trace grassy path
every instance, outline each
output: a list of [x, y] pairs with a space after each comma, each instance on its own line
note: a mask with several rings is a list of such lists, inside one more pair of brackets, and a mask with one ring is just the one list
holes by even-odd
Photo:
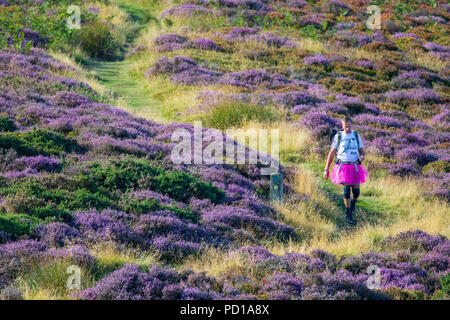
[[[126, 49], [124, 49], [124, 55], [116, 61], [92, 60], [85, 64], [85, 68], [96, 76], [100, 82], [125, 104], [124, 108], [129, 112], [135, 115], [144, 114], [151, 120], [162, 123], [166, 123], [170, 121], [163, 115], [163, 106], [159, 101], [152, 99], [140, 82], [132, 77], [130, 73], [132, 66], [132, 61], [125, 58]], [[133, 26], [128, 34], [126, 47], [132, 47], [134, 40], [138, 37], [140, 33], [152, 19], [150, 8], [148, 9], [143, 8], [137, 3], [133, 3], [126, 0], [114, 1], [128, 14], [133, 23]]]
[[163, 116], [163, 108], [160, 102], [151, 98], [139, 81], [135, 79], [129, 74], [133, 63], [125, 59], [120, 61], [105, 61], [97, 60], [89, 62], [86, 67], [89, 71], [94, 73], [100, 82], [107, 88], [113, 92], [126, 103], [126, 107], [127, 111], [135, 115], [144, 114], [151, 120], [162, 123], [168, 123], [168, 119]]

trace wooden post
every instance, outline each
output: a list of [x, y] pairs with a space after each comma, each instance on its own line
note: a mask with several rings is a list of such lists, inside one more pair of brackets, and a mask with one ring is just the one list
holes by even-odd
[[273, 201], [283, 201], [283, 175], [280, 173], [272, 173], [270, 177], [270, 200]]

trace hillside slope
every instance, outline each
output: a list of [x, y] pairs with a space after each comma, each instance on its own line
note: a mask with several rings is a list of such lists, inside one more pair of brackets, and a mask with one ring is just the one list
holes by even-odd
[[[128, 1], [118, 1], [119, 6], [109, 3], [117, 19], [109, 19], [115, 49], [102, 45], [103, 58], [116, 59], [127, 42], [117, 30], [128, 33], [136, 29], [126, 15], [135, 14], [149, 28], [136, 42], [136, 53], [128, 56], [123, 65], [134, 66], [127, 75], [146, 89], [145, 93], [157, 100], [168, 119], [199, 120], [218, 128], [263, 126], [282, 129], [282, 155], [286, 185], [286, 201], [280, 205], [267, 202], [269, 183], [256, 165], [176, 165], [171, 161], [172, 133], [179, 128], [193, 133], [193, 125], [185, 123], [162, 124], [134, 116], [106, 103], [111, 98], [94, 91], [89, 85], [74, 78], [83, 78], [83, 72], [53, 59], [45, 50], [61, 48], [80, 60], [89, 59], [89, 46], [79, 49], [70, 46], [72, 37], [89, 40], [92, 35], [69, 33], [62, 37], [64, 16], [51, 29], [25, 32], [32, 40], [4, 41], [0, 57], [0, 252], [0, 289], [5, 299], [18, 289], [25, 298], [140, 299], [412, 299], [449, 298], [450, 249], [448, 215], [448, 78], [444, 45], [438, 49], [437, 60], [425, 67], [412, 62], [401, 62], [413, 48], [387, 39], [384, 49], [370, 55], [356, 42], [342, 35], [348, 57], [331, 55], [336, 49], [319, 43], [335, 40], [336, 19], [353, 21], [362, 2], [345, 4], [333, 0], [329, 8], [313, 1], [275, 5], [257, 1], [186, 4], [168, 10], [161, 16], [156, 13], [166, 9], [160, 1], [140, 1], [140, 8], [152, 7], [152, 15], [127, 6]], [[363, 190], [358, 217], [362, 224], [356, 229], [346, 229], [339, 204], [341, 190], [318, 179], [331, 130], [335, 128], [337, 115], [352, 112], [359, 132], [366, 138], [373, 157], [367, 160], [373, 178]], [[67, 269], [71, 264], [81, 268], [81, 290], [74, 292], [66, 288]], [[367, 287], [369, 265], [380, 267], [381, 288], [373, 290]], [[103, 4], [95, 3], [82, 10], [90, 13], [87, 25], [102, 21]], [[26, 1], [10, 1], [0, 12], [3, 16], [14, 11], [19, 21]], [[434, 30], [447, 22], [439, 19], [423, 37], [444, 43], [449, 40]], [[30, 2], [29, 14], [51, 9], [54, 2]], [[447, 7], [422, 5], [436, 16], [447, 19]], [[289, 38], [265, 33], [256, 26], [267, 30], [294, 32]], [[37, 14], [29, 27], [41, 29], [42, 15]], [[372, 84], [378, 90], [364, 95], [358, 88]], [[308, 20], [311, 9], [327, 14]], [[228, 117], [231, 109], [244, 118]], [[385, 41], [364, 40], [362, 46]], [[243, 8], [250, 18], [238, 18]], [[5, 40], [11, 27], [1, 29]], [[313, 33], [318, 40], [304, 40]], [[64, 2], [59, 2], [61, 12], [65, 11]], [[150, 109], [139, 114], [151, 116]]]
[[[0, 135], [2, 151], [1, 225], [4, 244], [0, 246], [1, 284], [3, 288], [15, 282], [33, 294], [48, 293], [52, 298], [68, 294], [65, 283], [53, 277], [63, 277], [66, 265], [74, 264], [83, 268], [83, 287], [94, 285], [76, 296], [89, 299], [218, 298], [228, 297], [239, 298], [255, 296], [261, 298], [389, 298], [388, 294], [400, 297], [407, 295], [422, 298], [440, 288], [439, 275], [448, 272], [448, 240], [443, 237], [434, 237], [422, 232], [407, 232], [382, 242], [385, 251], [405, 249], [410, 253], [372, 253], [340, 260], [325, 251], [314, 251], [311, 256], [293, 253], [277, 257], [262, 247], [241, 247], [243, 243], [256, 245], [266, 239], [292, 240], [297, 236], [292, 228], [274, 220], [274, 210], [256, 196], [256, 188], [262, 184], [257, 167], [241, 167], [239, 171], [232, 167], [190, 166], [175, 166], [166, 158], [171, 147], [168, 141], [173, 130], [181, 126], [191, 130], [192, 126], [183, 124], [162, 125], [133, 117], [113, 107], [96, 102], [96, 94], [85, 84], [55, 76], [63, 67], [41, 51], [34, 49], [27, 55], [2, 52], [1, 68], [9, 73], [2, 77], [2, 84], [9, 84], [1, 97], [3, 131]], [[175, 265], [188, 256], [201, 255], [212, 248], [224, 248], [230, 257], [241, 262], [231, 267], [217, 279], [202, 273], [180, 272], [158, 267], [158, 261]], [[384, 292], [369, 290], [364, 284], [368, 276], [363, 272], [371, 262], [383, 267]], [[110, 274], [122, 264], [138, 260], [142, 266], [152, 266], [149, 273], [139, 270], [138, 265], [127, 265]], [[138, 258], [147, 255], [143, 261]]]

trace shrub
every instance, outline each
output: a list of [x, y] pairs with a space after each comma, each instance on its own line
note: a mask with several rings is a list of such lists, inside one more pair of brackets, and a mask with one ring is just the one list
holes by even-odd
[[216, 203], [223, 198], [224, 194], [219, 188], [215, 187], [210, 183], [206, 183], [182, 171], [172, 171], [161, 174], [155, 178], [155, 182], [156, 186], [155, 191], [167, 194], [176, 200], [185, 202], [194, 196], [201, 199], [207, 198]]
[[330, 60], [325, 57], [324, 55], [320, 54], [315, 54], [317, 55], [305, 57], [303, 61], [304, 64], [306, 65], [310, 65], [310, 64], [314, 65], [318, 65], [327, 66], [330, 64]]
[[38, 218], [30, 216], [26, 214], [0, 214], [0, 230], [15, 236], [30, 234], [37, 225], [43, 221]]
[[99, 192], [93, 193], [86, 189], [79, 189], [67, 196], [67, 200], [61, 202], [61, 208], [65, 208], [71, 211], [79, 209], [86, 209], [93, 208], [100, 209], [113, 208], [118, 207], [112, 199], [106, 195]]
[[72, 224], [76, 227], [83, 236], [85, 240], [95, 243], [102, 241], [114, 241], [127, 244], [134, 244], [138, 239], [133, 231], [121, 221], [115, 217], [111, 217], [104, 212], [100, 213], [95, 210], [89, 210], [91, 211], [78, 212], [74, 214], [74, 219]]
[[20, 138], [14, 133], [0, 133], [0, 148], [14, 150], [20, 156], [34, 156], [38, 154], [38, 151], [29, 143]]
[[426, 173], [433, 173], [431, 174], [440, 173], [450, 173], [450, 163], [449, 161], [439, 160], [437, 161], [426, 164], [423, 168], [423, 172]]
[[22, 157], [17, 159], [11, 164], [6, 168], [9, 170], [13, 169], [16, 170], [35, 170], [40, 172], [43, 171], [52, 172], [61, 170], [61, 163], [54, 157], [37, 156], [35, 157]]
[[159, 255], [162, 260], [168, 263], [176, 263], [182, 261], [186, 257], [193, 254], [198, 253], [200, 249], [200, 245], [197, 243], [190, 242], [182, 240], [179, 240], [173, 237], [166, 237], [157, 237], [152, 240], [151, 247], [157, 251]]
[[371, 40], [368, 35], [359, 33], [357, 33], [347, 30], [342, 30], [337, 32], [335, 38], [337, 42], [338, 43], [344, 45], [342, 46], [351, 47], [360, 47], [367, 44], [371, 42]]
[[67, 211], [52, 204], [47, 204], [47, 205], [40, 207], [35, 207], [27, 213], [30, 215], [37, 217], [41, 219], [51, 218], [55, 218], [58, 220], [66, 221], [66, 222], [71, 220], [71, 216]]
[[63, 152], [71, 152], [82, 151], [78, 145], [74, 140], [68, 139], [63, 135], [49, 130], [34, 129], [31, 131], [26, 132], [20, 135], [24, 140], [31, 144], [38, 152], [47, 155], [57, 155]]
[[157, 37], [153, 40], [154, 44], [159, 45], [163, 45], [169, 43], [174, 43], [181, 44], [186, 42], [189, 40], [185, 37], [181, 36], [177, 34], [175, 34], [171, 33], [173, 34], [167, 34], [161, 35]]
[[151, 281], [146, 273], [140, 271], [138, 265], [125, 265], [124, 267], [110, 274], [97, 283], [93, 288], [85, 290], [80, 298], [90, 300], [114, 300], [118, 299], [125, 300], [132, 300], [149, 298], [151, 297], [147, 291]]
[[52, 248], [48, 250], [45, 254], [46, 258], [49, 258], [55, 261], [66, 262], [90, 269], [95, 270], [97, 266], [97, 262], [95, 257], [91, 255], [88, 248], [84, 245], [71, 245], [61, 248]]
[[450, 273], [448, 272], [444, 275], [440, 276], [440, 282], [442, 289], [443, 292], [448, 296], [450, 296]]
[[431, 122], [438, 126], [445, 128], [450, 126], [450, 110], [446, 109], [448, 110], [445, 110], [441, 113], [435, 116], [431, 119]]
[[426, 299], [426, 295], [422, 292], [417, 290], [405, 290], [400, 288], [394, 287], [390, 287], [390, 288], [383, 290], [383, 291], [395, 300], [424, 300]]
[[397, 164], [389, 166], [389, 172], [394, 175], [403, 176], [416, 175], [420, 174], [420, 171], [414, 165], [407, 163], [403, 164]]
[[153, 42], [157, 47], [158, 52], [164, 52], [175, 51], [180, 50], [184, 48], [188, 48], [190, 43], [188, 39], [185, 37], [181, 36], [177, 34], [166, 34], [159, 36], [154, 39]]
[[255, 215], [247, 210], [236, 208], [231, 209], [228, 207], [222, 207], [218, 206], [211, 210], [203, 213], [203, 222], [211, 224], [216, 224], [230, 226], [237, 229], [245, 229], [249, 231], [257, 237], [262, 238], [274, 236], [284, 240], [291, 238], [295, 239], [297, 236], [293, 228], [277, 221], [275, 221], [269, 218], [261, 217]]
[[[327, 101], [312, 95], [307, 92], [303, 91], [289, 91], [287, 92], [269, 92], [257, 93], [250, 96], [251, 102], [258, 105], [265, 105], [269, 104], [277, 106], [288, 107], [293, 107], [300, 104], [315, 105], [319, 103], [323, 103]], [[309, 89], [317, 89], [319, 90], [324, 89], [319, 85], [315, 87]]]
[[278, 120], [280, 116], [279, 112], [270, 107], [259, 106], [251, 104], [232, 101], [224, 101], [216, 106], [212, 107], [207, 113], [201, 116], [201, 120], [205, 122], [205, 126], [224, 130], [235, 127], [241, 127], [244, 123], [252, 121], [263, 122], [270, 122]]
[[58, 155], [63, 152], [71, 152], [76, 151], [81, 152], [81, 149], [74, 140], [66, 139], [64, 135], [48, 130], [36, 129], [32, 129], [34, 130], [23, 133], [10, 132], [0, 133], [0, 148], [8, 149], [12, 149], [16, 151], [19, 156], [37, 156], [38, 154], [51, 155]]
[[396, 157], [404, 161], [415, 161], [418, 165], [422, 167], [431, 162], [437, 161], [438, 157], [435, 153], [431, 152], [424, 151], [422, 148], [414, 147], [408, 147], [398, 151], [396, 154]]
[[389, 51], [397, 51], [398, 49], [395, 44], [388, 42], [374, 41], [374, 42], [367, 44], [363, 46], [363, 49], [372, 52], [379, 52], [384, 50]]
[[36, 197], [30, 196], [22, 191], [12, 194], [10, 194], [5, 197], [3, 205], [7, 213], [29, 214], [37, 207], [41, 207], [45, 205], [45, 201]]
[[201, 68], [194, 60], [188, 57], [181, 56], [177, 56], [170, 59], [166, 57], [160, 57], [145, 74], [148, 77], [159, 75], [172, 75], [171, 80], [172, 81], [178, 84], [189, 85], [205, 85], [217, 82], [217, 81], [222, 74], [219, 72], [212, 71], [205, 68]]
[[376, 63], [376, 69], [377, 77], [382, 80], [389, 80], [393, 77], [397, 75], [399, 71], [399, 67], [397, 62], [390, 60], [383, 60], [381, 61]]
[[32, 263], [39, 261], [41, 259], [46, 248], [45, 244], [32, 240], [22, 240], [24, 241], [11, 242], [0, 246], [0, 289], [11, 283], [18, 275], [22, 274], [29, 269]]
[[172, 212], [177, 216], [183, 219], [189, 219], [195, 221], [198, 219], [197, 215], [193, 213], [189, 210], [175, 206], [160, 204], [157, 199], [146, 199], [141, 201], [133, 199], [129, 201], [128, 197], [124, 202], [123, 207], [125, 211], [133, 214], [140, 215], [159, 210], [168, 210]]
[[59, 204], [64, 203], [68, 203], [70, 198], [68, 192], [61, 190], [49, 190], [42, 185], [42, 184], [30, 181], [22, 181], [14, 184], [13, 186], [2, 189], [2, 193], [6, 195], [3, 205], [8, 213], [25, 214], [43, 219], [50, 217], [61, 219], [65, 221], [70, 221], [71, 217], [64, 207]]
[[406, 90], [390, 91], [385, 93], [386, 97], [392, 102], [399, 103], [407, 103], [410, 101], [414, 101], [420, 103], [437, 103], [441, 102], [441, 96], [435, 92], [431, 89], [425, 88], [418, 88], [416, 89]]
[[52, 102], [56, 105], [69, 108], [74, 108], [84, 104], [87, 104], [92, 102], [89, 98], [83, 95], [72, 92], [64, 91], [58, 91], [54, 97], [52, 97]]
[[420, 230], [415, 230], [413, 231], [405, 231], [400, 233], [393, 237], [391, 236], [387, 238], [383, 241], [383, 248], [393, 250], [406, 250], [412, 253], [417, 252], [428, 252], [432, 250], [439, 245], [445, 242], [447, 240], [442, 236], [433, 236], [426, 233]]
[[13, 131], [17, 129], [17, 127], [14, 122], [15, 121], [10, 120], [7, 116], [1, 116], [1, 113], [0, 116], [0, 132], [4, 131], [9, 132]]
[[113, 35], [110, 30], [108, 24], [103, 22], [92, 22], [82, 27], [76, 37], [77, 42], [83, 50], [87, 53], [92, 57], [97, 58], [104, 58], [108, 59], [112, 58], [116, 56], [116, 51], [119, 46]]
[[120, 269], [115, 271], [96, 283], [94, 287], [86, 290], [81, 293], [81, 298], [91, 300], [148, 300], [171, 299], [210, 299], [223, 297], [216, 291], [222, 290], [222, 284], [214, 278], [206, 276], [202, 273], [194, 274], [191, 270], [186, 270], [179, 272], [173, 269], [163, 268], [156, 266], [151, 267], [147, 273], [143, 271], [136, 265], [127, 264]]
[[450, 272], [446, 272], [446, 273], [440, 276], [439, 279], [441, 287], [441, 289], [440, 290], [436, 290], [434, 295], [432, 296], [433, 300], [449, 300], [450, 298]]
[[339, 127], [339, 121], [323, 113], [312, 111], [307, 114], [302, 118], [300, 123], [308, 128], [312, 130], [313, 134], [316, 138], [321, 138], [330, 136], [332, 129]]
[[40, 225], [35, 228], [34, 232], [39, 240], [42, 241], [51, 246], [58, 247], [62, 247], [75, 241], [80, 240], [81, 234], [75, 229], [64, 223], [52, 223]]
[[337, 16], [340, 15], [345, 15], [352, 11], [351, 10], [348, 6], [348, 5], [340, 1], [336, 0], [329, 0], [328, 3], [323, 6], [326, 8], [324, 8], [326, 12], [330, 13]]
[[106, 166], [102, 166], [98, 163], [92, 163], [89, 172], [85, 174], [80, 172], [74, 179], [75, 184], [83, 187], [92, 192], [96, 192], [104, 190], [114, 191], [119, 190], [123, 191], [140, 187], [144, 187], [157, 192], [168, 195], [175, 200], [180, 201], [186, 201], [194, 196], [201, 199], [207, 198], [215, 202], [219, 201], [224, 197], [224, 192], [210, 183], [204, 182], [185, 172], [176, 170], [171, 171], [167, 171], [160, 167], [153, 166], [143, 160], [124, 159], [110, 161]]
[[260, 87], [264, 87], [272, 89], [276, 89], [290, 84], [291, 81], [281, 75], [276, 73], [272, 74], [264, 70], [248, 70], [241, 72], [233, 72], [225, 74], [218, 82], [225, 85], [243, 87], [253, 89]]
[[366, 124], [370, 124], [382, 127], [387, 127], [400, 128], [406, 126], [404, 121], [402, 121], [392, 117], [379, 115], [365, 114], [359, 114], [352, 118], [357, 123]]
[[402, 27], [393, 21], [394, 20], [389, 19], [385, 21], [384, 26], [389, 33], [392, 34], [397, 33], [395, 32], [400, 32], [402, 29]]
[[359, 94], [363, 94], [380, 93], [386, 89], [377, 82], [360, 81], [351, 79], [337, 79], [333, 87], [336, 92], [340, 92], [345, 91], [354, 92]]
[[171, 16], [182, 17], [190, 17], [209, 14], [213, 13], [213, 10], [204, 7], [199, 5], [189, 4], [185, 4], [178, 6], [174, 6], [166, 10], [161, 13], [161, 17]]
[[0, 291], [0, 300], [23, 300], [23, 298], [22, 294], [17, 288], [13, 287], [7, 287]]
[[209, 39], [200, 38], [195, 41], [194, 46], [199, 49], [203, 50], [218, 51], [222, 51], [221, 47], [218, 45], [213, 41]]
[[92, 192], [97, 192], [100, 190], [119, 190], [124, 191], [138, 187], [138, 181], [145, 176], [154, 176], [157, 174], [157, 170], [145, 161], [129, 159], [125, 159], [121, 160], [113, 160], [103, 166], [98, 162], [94, 162], [88, 165], [87, 173], [80, 172], [74, 179], [74, 184], [85, 188]]
[[127, 198], [124, 204], [123, 203], [124, 209], [125, 211], [134, 214], [138, 215], [145, 214], [154, 211], [161, 209], [159, 203], [157, 199], [146, 199], [142, 201], [135, 200], [131, 200]]
[[265, 284], [263, 288], [264, 291], [269, 294], [269, 299], [279, 299], [288, 300], [292, 298], [299, 297], [301, 293], [304, 288], [303, 282], [299, 279], [289, 274], [285, 273], [276, 273], [273, 275], [268, 277]]

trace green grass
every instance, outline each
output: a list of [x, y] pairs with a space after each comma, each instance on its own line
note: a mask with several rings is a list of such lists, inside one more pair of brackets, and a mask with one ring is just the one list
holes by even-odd
[[[95, 60], [84, 61], [84, 67], [99, 80], [99, 82], [112, 92], [114, 96], [114, 104], [137, 116], [145, 114], [146, 117], [159, 122], [168, 122], [164, 114], [163, 105], [158, 99], [153, 99], [141, 82], [132, 75], [132, 71], [134, 63], [132, 59], [125, 59], [124, 56], [127, 50], [122, 50], [122, 57], [115, 61]], [[137, 1], [120, 0], [115, 1], [121, 10], [125, 11], [128, 16], [128, 26], [125, 46], [129, 48], [145, 28], [148, 23], [156, 21], [153, 13], [160, 4], [160, 1], [154, 0], [143, 0]]]
[[[68, 277], [74, 273], [67, 272], [71, 270], [67, 268], [74, 264], [66, 259], [57, 259], [51, 262], [53, 263], [43, 262], [38, 262], [34, 265], [16, 281], [21, 291], [25, 293], [25, 299], [74, 299], [73, 294], [76, 292], [72, 289], [68, 288]], [[82, 290], [93, 286], [95, 279], [95, 268], [84, 266], [80, 268], [80, 284]]]
[[132, 62], [128, 60], [120, 61], [95, 61], [95, 60], [86, 64], [85, 67], [98, 78], [101, 83], [110, 90], [113, 91], [116, 96], [127, 103], [121, 106], [131, 113], [137, 115], [144, 112], [150, 119], [166, 123], [163, 106], [159, 100], [151, 98], [151, 97], [143, 86], [142, 83], [131, 76], [130, 72], [132, 68]]
[[204, 125], [208, 127], [213, 127], [224, 131], [229, 128], [241, 127], [245, 123], [253, 121], [269, 123], [279, 121], [281, 118], [281, 112], [273, 107], [267, 107], [242, 103], [238, 103], [231, 101], [229, 101], [212, 108], [212, 109], [197, 117], [203, 121]]
[[118, 247], [117, 244], [111, 243], [104, 243], [91, 247], [90, 251], [97, 260], [98, 267], [96, 273], [95, 272], [96, 279], [100, 279], [112, 272], [122, 267], [127, 264], [136, 264], [144, 270], [148, 270], [151, 266], [159, 263], [159, 257], [157, 253], [153, 251], [140, 251], [135, 249]]

